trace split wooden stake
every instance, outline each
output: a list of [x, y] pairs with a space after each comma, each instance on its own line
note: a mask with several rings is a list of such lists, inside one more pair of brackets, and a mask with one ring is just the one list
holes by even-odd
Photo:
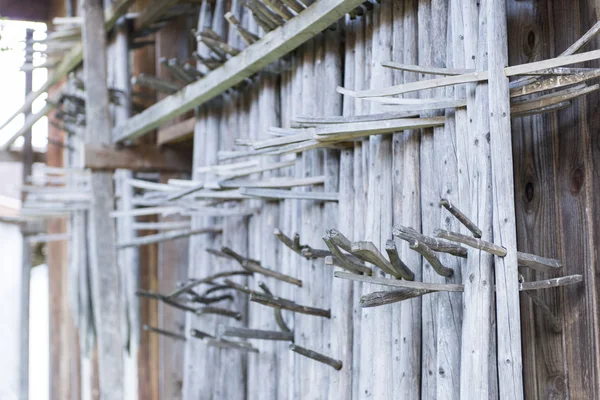
[[174, 299], [183, 294], [187, 292], [197, 286], [204, 283], [212, 283], [216, 279], [224, 277], [239, 275], [252, 275], [252, 273], [247, 271], [225, 271], [200, 279], [192, 279], [187, 283], [178, 289], [171, 293], [165, 296], [170, 299]]

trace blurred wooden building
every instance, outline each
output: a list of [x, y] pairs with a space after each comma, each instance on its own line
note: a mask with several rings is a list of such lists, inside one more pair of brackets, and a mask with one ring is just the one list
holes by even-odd
[[[26, 112], [24, 128], [13, 134], [1, 150], [4, 156], [17, 157], [10, 145], [45, 114], [50, 122], [47, 160], [26, 183], [21, 218], [45, 221], [50, 282], [51, 399], [379, 399], [600, 399], [599, 258], [600, 208], [596, 162], [600, 160], [598, 94], [600, 71], [600, 10], [595, 1], [476, 0], [51, 0], [45, 1], [0, 1], [1, 16], [48, 22], [50, 29], [44, 41], [48, 83], [30, 94], [11, 119]], [[31, 115], [31, 101], [48, 92], [46, 107]]]

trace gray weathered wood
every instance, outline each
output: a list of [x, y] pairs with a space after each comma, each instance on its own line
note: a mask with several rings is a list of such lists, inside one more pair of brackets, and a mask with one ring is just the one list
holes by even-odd
[[[89, 237], [89, 251], [93, 313], [98, 342], [98, 368], [100, 387], [100, 399], [124, 399], [123, 332], [121, 317], [122, 307], [114, 235], [114, 221], [109, 217], [114, 205], [112, 173], [104, 172], [94, 172], [91, 177], [91, 187], [95, 198], [90, 212]], [[87, 98], [86, 115], [86, 142], [95, 145], [109, 145], [111, 131], [109, 113], [109, 103], [107, 85], [106, 54], [106, 43], [103, 10], [101, 0], [87, 0], [83, 6], [84, 14], [83, 39], [84, 78]]]
[[131, 119], [126, 123], [115, 128], [113, 135], [113, 141], [118, 142], [140, 136], [157, 127], [164, 122], [198, 106], [245, 79], [298, 46], [311, 37], [323, 30], [346, 13], [360, 4], [361, 0], [325, 0], [302, 12], [298, 17], [292, 19], [282, 27], [271, 32], [217, 69], [208, 74], [205, 78], [184, 88], [179, 94], [164, 99]]

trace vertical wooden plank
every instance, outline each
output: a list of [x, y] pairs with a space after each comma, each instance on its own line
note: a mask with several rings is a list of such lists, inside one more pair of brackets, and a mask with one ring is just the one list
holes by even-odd
[[[98, 339], [98, 352], [100, 387], [100, 399], [122, 399], [124, 395], [123, 386], [123, 334], [120, 317], [121, 310], [119, 280], [114, 243], [114, 225], [109, 215], [113, 208], [114, 200], [112, 178], [111, 174], [106, 172], [93, 172], [91, 182], [94, 200], [90, 213], [90, 249], [92, 292], [95, 325]], [[82, 28], [84, 53], [84, 71], [87, 101], [86, 112], [86, 142], [95, 145], [108, 145], [111, 141], [111, 131], [109, 118], [106, 61], [106, 41], [104, 33], [103, 9], [101, 0], [89, 0], [84, 3], [84, 23]]]
[[[358, 381], [358, 391], [357, 395], [359, 399], [372, 397], [375, 383], [375, 374], [364, 374], [360, 372], [374, 367], [375, 361], [374, 343], [371, 339], [372, 329], [372, 309], [360, 309], [360, 330], [358, 346], [354, 348], [360, 350], [355, 353], [360, 359], [356, 369], [356, 377]], [[356, 88], [371, 88], [372, 76], [372, 58], [375, 16], [373, 10], [367, 10], [364, 17], [364, 27], [356, 42], [361, 43], [362, 59], [356, 59], [355, 72]], [[369, 203], [373, 195], [370, 191], [371, 179], [369, 172], [371, 168], [370, 161], [371, 156], [369, 139], [363, 139], [360, 147], [362, 174], [362, 182], [364, 189], [364, 197], [358, 198], [360, 204], [355, 206], [355, 212], [359, 213], [356, 220], [362, 222], [362, 226], [355, 225], [354, 240], [372, 239], [371, 235], [367, 235], [366, 229], [369, 224]], [[370, 102], [360, 101], [357, 104], [357, 112], [361, 115], [370, 113]], [[367, 284], [362, 284], [360, 293], [356, 293], [355, 300], [357, 304], [361, 294], [372, 292], [372, 287]]]
[[[210, 399], [212, 395], [212, 385], [211, 372], [214, 366], [207, 367], [211, 350], [201, 341], [192, 338], [185, 343], [184, 358], [184, 370], [182, 398], [188, 400], [204, 397]], [[194, 129], [192, 180], [199, 180], [204, 179], [203, 175], [197, 172], [197, 168], [207, 165], [206, 154], [206, 145], [208, 133], [208, 111], [206, 106], [195, 111], [196, 123]], [[193, 278], [199, 278], [206, 275], [208, 264], [214, 261], [205, 251], [211, 244], [210, 238], [205, 235], [195, 235], [189, 238], [189, 262], [188, 277]], [[192, 329], [203, 329], [212, 334], [214, 330], [211, 317], [207, 315], [197, 316], [186, 313], [186, 320], [185, 324], [187, 334]], [[212, 5], [207, 1], [203, 1], [201, 7], [198, 23], [198, 27], [202, 28], [210, 23], [212, 19]], [[193, 215], [191, 219], [192, 228], [198, 228], [205, 225], [209, 222], [208, 218]], [[206, 47], [199, 46], [197, 51], [203, 56], [207, 56], [207, 51]]]
[[[513, 149], [515, 185], [515, 199], [518, 245], [520, 250], [547, 257], [562, 259], [560, 221], [558, 217], [559, 208], [556, 166], [553, 158], [558, 156], [555, 150], [557, 133], [556, 115], [539, 115], [512, 119], [511, 124], [513, 135]], [[532, 305], [528, 296], [521, 296], [521, 315], [524, 387], [524, 394], [526, 399], [566, 398], [568, 391], [563, 334], [557, 334], [550, 329], [546, 318]], [[509, 61], [513, 65], [551, 58], [554, 54], [553, 46], [549, 45], [553, 40], [549, 11], [553, 5], [543, 2], [512, 2], [508, 2]], [[550, 289], [537, 293], [559, 317], [563, 308], [560, 289]], [[547, 279], [554, 275], [522, 269], [526, 280]], [[560, 52], [565, 48], [556, 48]]]
[[[416, 398], [420, 397], [420, 390], [421, 368], [420, 364], [421, 332], [421, 298], [416, 298], [401, 303], [399, 336], [400, 346], [400, 360], [399, 371], [395, 374], [399, 380], [396, 393], [399, 397]], [[403, 166], [402, 173], [403, 177], [401, 197], [401, 213], [400, 220], [402, 225], [409, 226], [419, 230], [421, 226], [420, 188], [420, 144], [421, 136], [419, 131], [405, 131], [403, 138]], [[404, 62], [414, 64], [418, 63], [418, 2], [413, 0], [406, 0], [404, 6], [404, 20], [403, 24], [404, 36]], [[401, 245], [401, 256], [404, 262], [411, 266], [415, 275], [415, 280], [422, 280], [421, 258], [419, 254], [409, 249], [408, 244], [404, 241]], [[416, 81], [416, 74], [404, 72], [404, 83]]]
[[[552, 138], [554, 144], [558, 194], [561, 239], [563, 244], [561, 258], [565, 263], [565, 273], [581, 273], [584, 277], [584, 283], [577, 287], [564, 289], [561, 300], [564, 304], [561, 310], [564, 319], [565, 369], [568, 379], [568, 395], [572, 398], [597, 398], [600, 394], [600, 379], [597, 366], [600, 358], [599, 354], [597, 268], [597, 249], [596, 240], [597, 226], [595, 212], [594, 192], [597, 181], [593, 167], [597, 152], [592, 146], [596, 139], [596, 96], [573, 103], [571, 108], [556, 113], [555, 132]], [[557, 2], [551, 3], [549, 24], [555, 32], [550, 47], [555, 54], [563, 51], [591, 26], [590, 21], [586, 21], [585, 26], [579, 26], [598, 11], [591, 12], [595, 5], [583, 0], [578, 7]]]
[[[496, 352], [490, 345], [492, 332], [492, 284], [492, 256], [480, 251], [470, 250], [463, 278], [465, 284], [461, 349], [461, 375], [460, 382], [461, 398], [488, 398], [493, 391], [488, 383], [493, 372], [489, 368], [491, 354]], [[459, 191], [468, 195], [460, 198], [460, 202], [470, 217], [483, 232], [483, 237], [490, 239], [492, 224], [491, 193], [488, 132], [489, 134], [487, 82], [474, 85], [468, 85], [466, 90], [467, 102], [466, 120], [463, 122], [457, 111], [457, 157], [459, 165]], [[465, 0], [457, 3], [453, 10], [462, 10], [461, 16], [453, 14], [453, 27], [463, 27], [464, 31], [454, 33], [455, 39], [458, 34], [464, 38], [462, 46], [464, 50], [464, 67], [471, 68], [487, 69], [485, 30], [485, 3]]]
[[[436, 174], [435, 168], [439, 155], [434, 153], [434, 138], [440, 135], [434, 135], [434, 128], [421, 129], [420, 158], [421, 212], [422, 228], [422, 233], [431, 234], [438, 224], [440, 215], [438, 189], [440, 176]], [[438, 294], [434, 293], [430, 296], [423, 296], [421, 300], [422, 306], [422, 352], [421, 375], [421, 397], [426, 398], [436, 398], [436, 392], [438, 372], [437, 365], [437, 322], [434, 317], [437, 313], [438, 301]], [[433, 24], [432, 2], [428, 0], [420, 0], [418, 6], [418, 64], [428, 66], [433, 64], [433, 52], [434, 40], [446, 42], [444, 37], [434, 37], [434, 30], [440, 29], [440, 21], [436, 19], [436, 24]], [[427, 261], [422, 259], [422, 280], [426, 282], [432, 282], [437, 280], [437, 275]], [[420, 98], [433, 97], [432, 90], [420, 92]], [[429, 79], [430, 75], [420, 74], [419, 80]], [[422, 115], [428, 117], [434, 115], [433, 111]]]
[[[354, 328], [353, 323], [354, 303], [354, 287], [353, 282], [334, 279], [332, 283], [331, 298], [332, 321], [330, 330], [331, 334], [331, 352], [334, 358], [341, 360], [343, 366], [340, 371], [332, 373], [329, 386], [328, 399], [333, 400], [339, 398], [352, 399], [353, 348]], [[340, 200], [338, 204], [337, 229], [348, 237], [353, 238], [353, 222], [351, 217], [354, 213], [354, 175], [353, 171], [354, 155], [353, 148], [341, 149], [339, 164], [339, 186]], [[356, 22], [347, 15], [344, 22], [345, 39], [343, 76], [344, 80], [344, 86], [349, 87], [354, 84], [355, 76], [355, 66], [354, 51], [356, 35]], [[354, 116], [354, 100], [347, 96], [343, 101], [343, 116]], [[329, 56], [331, 42], [328, 35], [326, 44]], [[341, 73], [341, 66], [336, 66]], [[337, 266], [335, 270], [341, 270]]]
[[518, 279], [516, 226], [515, 217], [512, 147], [510, 117], [510, 102], [508, 80], [504, 73], [504, 67], [508, 65], [508, 52], [506, 16], [506, 0], [487, 1], [487, 24], [489, 111], [493, 201], [493, 231], [494, 241], [507, 249], [506, 257], [495, 257], [496, 307], [498, 337], [497, 342], [498, 371], [500, 394], [500, 398], [523, 399], [520, 312]]
[[[22, 341], [19, 368], [20, 373], [19, 392], [19, 398], [27, 400], [29, 397], [29, 315], [30, 293], [30, 279], [32, 263], [31, 258], [31, 247], [24, 242], [22, 256], [22, 266], [20, 312], [21, 317], [20, 324], [20, 337]], [[33, 154], [31, 129], [23, 135], [23, 144], [22, 153], [23, 157], [22, 164], [22, 168], [23, 184], [28, 176], [32, 174]], [[26, 29], [25, 39], [26, 43], [25, 47], [26, 61], [33, 61], [33, 29]], [[32, 71], [25, 71], [25, 97], [32, 91]], [[25, 118], [29, 115], [31, 110], [27, 110]], [[22, 201], [26, 197], [22, 194]]]

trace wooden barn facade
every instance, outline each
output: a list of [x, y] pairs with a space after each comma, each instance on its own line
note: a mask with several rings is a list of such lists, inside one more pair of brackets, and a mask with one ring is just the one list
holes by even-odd
[[[599, 279], [600, 175], [594, 170], [600, 155], [599, 79], [600, 75], [600, 5], [590, 0], [104, 0], [49, 0], [40, 9], [53, 27], [45, 40], [49, 78], [14, 114], [27, 113], [24, 125], [1, 150], [15, 158], [11, 144], [45, 114], [51, 122], [45, 165], [34, 165], [35, 175], [24, 188], [22, 218], [45, 221], [50, 282], [51, 399], [151, 400], [242, 399], [600, 399]], [[29, 114], [32, 101], [47, 91], [49, 100], [40, 112]]]

